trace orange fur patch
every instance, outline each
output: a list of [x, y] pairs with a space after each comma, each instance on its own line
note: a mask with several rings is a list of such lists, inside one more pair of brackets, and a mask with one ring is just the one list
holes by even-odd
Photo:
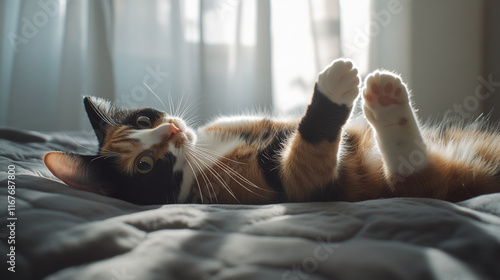
[[292, 202], [298, 202], [310, 200], [310, 195], [328, 183], [333, 181], [336, 177], [337, 155], [339, 144], [339, 139], [332, 143], [325, 141], [318, 144], [312, 144], [302, 139], [298, 131], [292, 138], [283, 152], [282, 157], [283, 163], [281, 169], [281, 176], [288, 198]]

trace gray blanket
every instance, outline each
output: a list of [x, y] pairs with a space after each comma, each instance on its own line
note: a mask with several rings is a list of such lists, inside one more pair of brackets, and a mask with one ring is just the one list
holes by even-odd
[[[94, 154], [97, 143], [93, 138], [81, 133], [39, 133], [1, 129], [0, 134], [0, 227], [2, 262], [0, 279], [103, 279], [107, 280], [158, 279], [416, 279], [500, 279], [500, 194], [485, 195], [456, 204], [430, 199], [400, 198], [375, 200], [356, 203], [337, 202], [321, 203], [293, 203], [259, 206], [237, 205], [174, 205], [138, 206], [122, 201], [72, 189], [58, 180], [46, 169], [41, 160], [44, 153], [51, 150], [68, 150]], [[15, 179], [8, 180], [9, 165], [15, 172]], [[8, 186], [15, 184], [15, 194], [9, 194]], [[15, 200], [8, 212], [8, 200]]]

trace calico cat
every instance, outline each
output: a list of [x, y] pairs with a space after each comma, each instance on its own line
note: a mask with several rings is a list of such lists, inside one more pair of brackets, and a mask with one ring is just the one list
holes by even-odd
[[[231, 117], [221, 118], [195, 131], [181, 119], [151, 108], [137, 109], [124, 109], [113, 106], [108, 102], [94, 97], [85, 97], [84, 104], [90, 121], [99, 141], [99, 154], [92, 156], [73, 153], [51, 152], [45, 155], [44, 162], [52, 173], [71, 187], [121, 199], [137, 204], [194, 203], [221, 203], [262, 204], [288, 202], [327, 201], [356, 201], [399, 196], [436, 198], [455, 202], [479, 195], [500, 191], [500, 137], [496, 130], [450, 127], [446, 129], [421, 127], [411, 106], [407, 87], [398, 75], [385, 71], [376, 71], [368, 75], [362, 88], [357, 70], [349, 60], [340, 59], [333, 62], [319, 73], [312, 100], [301, 120], [278, 120], [261, 117]], [[350, 119], [353, 104], [361, 91], [365, 121]]]

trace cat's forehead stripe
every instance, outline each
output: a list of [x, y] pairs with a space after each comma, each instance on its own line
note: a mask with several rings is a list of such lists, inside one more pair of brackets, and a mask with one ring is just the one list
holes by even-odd
[[164, 124], [159, 126], [152, 129], [144, 129], [131, 132], [128, 136], [128, 138], [140, 140], [139, 141], [141, 144], [143, 149], [150, 149], [152, 146], [160, 144], [163, 140], [163, 139], [167, 137], [171, 130], [170, 124]]
[[138, 140], [141, 145], [143, 149], [148, 149], [152, 146], [160, 142], [161, 139], [158, 134], [153, 133], [151, 130], [139, 130], [133, 132], [128, 135], [128, 138]]

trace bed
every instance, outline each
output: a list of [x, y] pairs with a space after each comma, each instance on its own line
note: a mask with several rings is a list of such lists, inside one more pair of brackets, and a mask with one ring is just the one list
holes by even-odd
[[[41, 160], [44, 153], [52, 150], [73, 151], [92, 154], [98, 145], [91, 132], [41, 133], [3, 128], [0, 132], [0, 187], [2, 268], [0, 279], [104, 279], [108, 280], [157, 279], [424, 279], [500, 279], [500, 194], [485, 195], [455, 204], [431, 199], [401, 198], [375, 200], [356, 203], [337, 202], [317, 203], [293, 203], [257, 206], [247, 205], [172, 205], [138, 206], [122, 201], [72, 189], [57, 179], [46, 169]], [[9, 180], [9, 170], [11, 175], [15, 172], [15, 179]]]

